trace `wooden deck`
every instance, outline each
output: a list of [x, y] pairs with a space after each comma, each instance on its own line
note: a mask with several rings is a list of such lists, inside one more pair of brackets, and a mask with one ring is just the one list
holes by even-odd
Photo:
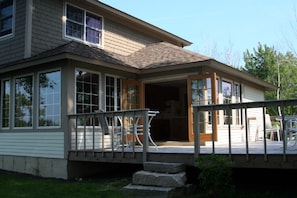
[[[230, 150], [228, 144], [216, 143], [208, 142], [204, 145], [200, 147], [200, 155], [209, 155], [213, 153], [226, 156], [234, 162], [234, 168], [260, 168], [283, 169], [297, 169], [297, 146], [284, 149], [283, 141], [272, 141], [266, 140], [266, 150], [264, 146], [264, 141], [248, 142], [248, 147], [245, 142], [243, 143], [233, 143]], [[116, 150], [90, 150], [70, 151], [69, 156], [69, 160], [78, 161], [105, 162], [141, 164], [143, 163], [144, 155], [142, 147], [138, 147], [132, 148], [126, 147], [124, 148], [120, 148]], [[189, 142], [174, 142], [170, 141], [168, 142], [158, 142], [158, 147], [150, 146], [146, 154], [146, 161], [171, 162], [178, 162], [193, 166], [195, 165], [194, 144]]]
[[[174, 142], [157, 142], [157, 149], [153, 146], [149, 146], [148, 135], [149, 124], [148, 121], [148, 109], [98, 113], [70, 115], [69, 118], [70, 134], [72, 134], [69, 141], [71, 146], [68, 157], [69, 161], [101, 162], [116, 163], [141, 164], [146, 161], [165, 162], [178, 162], [193, 166], [197, 158], [202, 155], [209, 155], [213, 154], [224, 155], [234, 162], [234, 168], [254, 168], [277, 169], [297, 169], [297, 145], [286, 147], [285, 141], [272, 141], [263, 137], [267, 137], [266, 134], [265, 120], [266, 108], [279, 108], [282, 110], [286, 107], [297, 107], [297, 99], [290, 100], [267, 101], [259, 102], [239, 103], [199, 106], [193, 106], [194, 142], [182, 142], [178, 141]], [[244, 116], [243, 124], [245, 125], [245, 140], [241, 142], [233, 141], [231, 136], [234, 135], [230, 122], [228, 125], [228, 140], [218, 141], [213, 138], [213, 142], [207, 142], [204, 144], [200, 144], [200, 124], [198, 124], [200, 120], [200, 113], [207, 112], [212, 114], [216, 111], [227, 110], [229, 119], [231, 109], [240, 109]], [[113, 119], [118, 116], [131, 118], [142, 117], [143, 121], [143, 141], [143, 147], [133, 145], [129, 147], [116, 147], [114, 143], [114, 138], [111, 138], [109, 145], [105, 143], [104, 133], [97, 132], [96, 123], [98, 118], [106, 118]], [[250, 141], [249, 134], [248, 110], [251, 108], [260, 108], [263, 119], [263, 132], [262, 140], [256, 141]], [[288, 133], [285, 119], [287, 115], [282, 114], [281, 119], [282, 123], [281, 128], [284, 134]], [[77, 121], [81, 119], [84, 120], [84, 127], [78, 128]], [[86, 120], [91, 120], [94, 125], [90, 128], [86, 127]], [[110, 134], [114, 134], [115, 130], [115, 126], [111, 126], [112, 129]], [[125, 137], [124, 130], [121, 130], [120, 137]], [[281, 138], [287, 141], [287, 136], [285, 135]], [[137, 126], [133, 121], [133, 128]], [[211, 124], [214, 127], [214, 118]], [[121, 129], [126, 128], [123, 125]], [[121, 142], [125, 142], [123, 138]], [[296, 118], [297, 113], [294, 113]], [[82, 128], [82, 131], [77, 130]], [[91, 128], [91, 131], [86, 130]]]

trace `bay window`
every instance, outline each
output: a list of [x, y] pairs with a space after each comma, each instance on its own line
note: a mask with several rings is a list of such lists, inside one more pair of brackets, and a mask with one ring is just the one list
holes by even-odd
[[52, 72], [40, 73], [39, 76], [39, 109], [38, 114], [39, 120], [38, 125], [39, 127], [52, 126], [60, 126], [61, 124], [61, 76], [60, 71], [54, 71]]
[[33, 125], [33, 119], [32, 121], [33, 115], [33, 77], [34, 76], [30, 75], [29, 76], [25, 76], [17, 78], [15, 78], [15, 87], [14, 108], [14, 127], [32, 127]]

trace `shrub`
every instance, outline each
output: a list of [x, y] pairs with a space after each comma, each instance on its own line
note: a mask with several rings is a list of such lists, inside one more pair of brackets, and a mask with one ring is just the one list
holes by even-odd
[[232, 184], [232, 168], [233, 162], [231, 161], [226, 157], [222, 155], [219, 155], [213, 154], [211, 155], [199, 156], [196, 160], [196, 165], [200, 172], [199, 173], [198, 178], [199, 186], [206, 191], [207, 194], [212, 197], [229, 197], [231, 193], [235, 192], [234, 191], [234, 188]]

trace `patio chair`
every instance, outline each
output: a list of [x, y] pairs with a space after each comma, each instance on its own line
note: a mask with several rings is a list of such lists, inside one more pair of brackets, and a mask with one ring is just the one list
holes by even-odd
[[297, 120], [289, 120], [287, 123], [287, 148], [290, 147], [294, 147], [296, 145], [297, 139]]
[[270, 115], [268, 114], [266, 114], [265, 117], [265, 121], [266, 137], [269, 138], [271, 139], [269, 140], [275, 140], [275, 134], [276, 136], [277, 141], [280, 141], [281, 139], [280, 131], [278, 125], [277, 127], [273, 127], [271, 121]]
[[[122, 130], [116, 126], [113, 131], [111, 126], [109, 126], [109, 123], [106, 117], [102, 114], [100, 114], [99, 117], [100, 126], [101, 126], [103, 134], [112, 134], [113, 132], [114, 141], [112, 141], [116, 144], [114, 145], [116, 149], [120, 147], [121, 146], [127, 146], [123, 144], [122, 143]], [[105, 112], [102, 110], [98, 111], [101, 112]], [[115, 118], [114, 121], [116, 120]]]

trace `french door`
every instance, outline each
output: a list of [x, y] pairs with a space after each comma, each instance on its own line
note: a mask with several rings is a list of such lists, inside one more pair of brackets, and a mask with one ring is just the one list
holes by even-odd
[[123, 80], [123, 84], [122, 95], [123, 93], [122, 100], [122, 109], [124, 110], [139, 109], [144, 108], [144, 87], [143, 83], [139, 81], [129, 80]]
[[[187, 83], [188, 91], [188, 126], [189, 130], [188, 133], [190, 142], [194, 140], [194, 135], [193, 128], [194, 124], [193, 115], [193, 106], [216, 104], [217, 93], [216, 82], [216, 73], [211, 73], [213, 74], [208, 74], [192, 76], [188, 77]], [[217, 140], [217, 113], [212, 114], [211, 112], [201, 112], [199, 117], [200, 117], [199, 123], [200, 131], [200, 142], [211, 141], [214, 137], [214, 140]], [[215, 125], [211, 126], [212, 122]]]

